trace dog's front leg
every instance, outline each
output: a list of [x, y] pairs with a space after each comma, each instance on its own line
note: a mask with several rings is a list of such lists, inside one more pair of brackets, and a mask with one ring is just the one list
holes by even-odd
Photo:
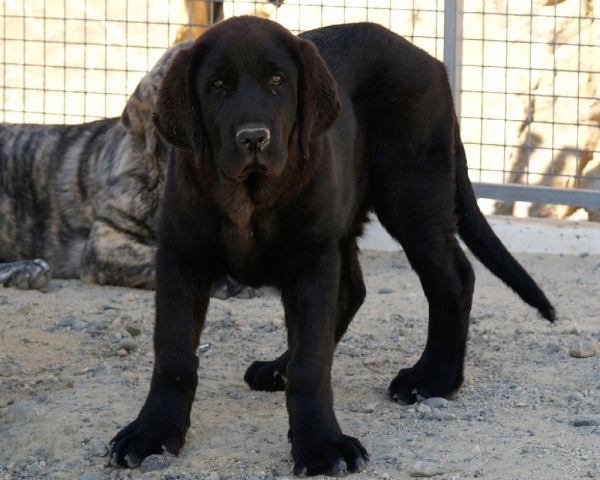
[[286, 398], [290, 424], [289, 436], [292, 443], [292, 455], [294, 459], [294, 475], [311, 476], [322, 474], [337, 476], [362, 470], [369, 458], [365, 449], [357, 439], [344, 435], [339, 427], [333, 408], [333, 395], [331, 381], [331, 370], [335, 345], [336, 312], [340, 265], [339, 253], [336, 247], [331, 247], [317, 260], [311, 260], [298, 269], [290, 268], [287, 272], [294, 272], [293, 278], [282, 288], [282, 296], [286, 317], [290, 358], [286, 371], [288, 382], [286, 388]]
[[185, 436], [190, 424], [190, 413], [198, 381], [197, 370], [199, 361], [196, 352], [209, 301], [210, 283], [203, 273], [202, 268], [164, 248], [158, 248], [157, 262], [156, 322], [154, 336], [155, 364], [149, 394], [136, 420], [119, 432], [111, 441], [113, 445], [111, 463], [135, 467], [146, 457], [164, 451], [177, 455], [185, 441]]

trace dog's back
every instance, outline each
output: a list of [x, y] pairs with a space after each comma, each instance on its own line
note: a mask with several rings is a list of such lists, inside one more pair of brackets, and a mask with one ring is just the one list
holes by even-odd
[[[494, 233], [479, 210], [468, 176], [466, 159], [459, 132], [446, 70], [441, 62], [396, 34], [378, 25], [369, 23], [325, 27], [299, 36], [315, 43], [339, 85], [351, 97], [356, 114], [369, 160], [369, 178], [377, 199], [378, 182], [384, 182], [392, 168], [405, 177], [405, 164], [432, 172], [448, 168], [456, 172], [445, 186], [456, 185], [455, 212], [458, 218], [458, 232], [469, 247], [482, 263], [514, 290], [525, 302], [538, 309], [544, 318], [553, 321], [555, 313], [547, 298], [527, 273], [509, 253]], [[385, 157], [390, 148], [395, 152], [394, 160]], [[378, 216], [388, 205], [375, 206]], [[437, 191], [451, 193], [455, 189], [441, 188]], [[395, 147], [391, 147], [390, 139], [394, 139]]]
[[[81, 252], [88, 237], [94, 219], [93, 206], [93, 196], [96, 189], [95, 166], [108, 132], [116, 129], [119, 119], [106, 119], [79, 125], [0, 124], [0, 226], [0, 262], [9, 262], [40, 257], [46, 259], [53, 267], [57, 276], [74, 277], [79, 273]], [[117, 128], [116, 134], [126, 134], [123, 128]]]

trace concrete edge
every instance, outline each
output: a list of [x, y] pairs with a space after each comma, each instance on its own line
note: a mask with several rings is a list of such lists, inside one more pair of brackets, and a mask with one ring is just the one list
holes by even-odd
[[[515, 253], [543, 253], [573, 255], [600, 255], [600, 223], [540, 218], [522, 218], [492, 215], [486, 217], [495, 232], [510, 252]], [[386, 251], [397, 251], [401, 249], [398, 243], [393, 240], [377, 220], [373, 220], [366, 228], [365, 234], [359, 241], [360, 249]]]

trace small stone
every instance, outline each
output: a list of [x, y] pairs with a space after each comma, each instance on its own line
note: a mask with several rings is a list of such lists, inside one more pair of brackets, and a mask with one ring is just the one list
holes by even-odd
[[91, 372], [90, 376], [94, 378], [97, 377], [105, 375], [108, 373], [108, 369], [106, 365], [102, 364], [100, 365], [99, 365]]
[[83, 330], [87, 327], [87, 323], [84, 321], [80, 320], [76, 320], [73, 324], [71, 329], [78, 332]]
[[449, 403], [449, 401], [444, 398], [440, 397], [432, 397], [426, 399], [422, 401], [422, 404], [427, 406], [432, 409], [443, 408], [447, 408]]
[[573, 391], [575, 392], [570, 392], [567, 396], [567, 400], [573, 400], [578, 402], [582, 402], [583, 401], [585, 397], [584, 396], [581, 392], [577, 391]]
[[128, 301], [133, 301], [134, 299], [134, 295], [132, 293], [128, 293], [125, 297], [125, 300]]
[[220, 480], [220, 478], [216, 471], [215, 473], [213, 470], [206, 478], [206, 480]]
[[124, 349], [121, 349], [116, 352], [117, 355], [123, 357], [128, 355], [128, 351]]
[[380, 294], [389, 294], [393, 292], [393, 290], [389, 288], [387, 288], [383, 287], [385, 288], [380, 288], [377, 293]]
[[128, 323], [125, 329], [129, 334], [133, 337], [139, 336], [143, 331], [143, 327], [141, 324], [137, 323]]
[[279, 329], [284, 327], [285, 323], [284, 320], [280, 319], [276, 319], [272, 321], [272, 325], [273, 324], [275, 328]]
[[158, 470], [163, 470], [169, 467], [171, 462], [167, 455], [158, 454], [154, 454], [147, 457], [142, 461], [139, 468], [140, 468], [141, 473], [145, 473]]
[[583, 252], [578, 255], [582, 258], [584, 258], [588, 256], [590, 254], [587, 252]]
[[222, 327], [227, 328], [231, 328], [235, 327], [235, 323], [233, 319], [230, 318], [232, 317], [226, 317], [222, 319], [221, 322]]
[[571, 422], [573, 426], [577, 427], [590, 426], [600, 426], [600, 415], [589, 415], [587, 416], [583, 416], [577, 417]]
[[432, 411], [431, 413], [427, 414], [426, 418], [428, 419], [442, 421], [452, 420], [456, 418], [456, 415], [453, 414], [448, 412], [440, 411]]
[[124, 349], [128, 352], [134, 351], [138, 349], [139, 345], [136, 341], [130, 338], [125, 338], [120, 341], [117, 346], [117, 350]]
[[377, 358], [371, 357], [366, 359], [365, 359], [363, 363], [365, 366], [376, 365], [380, 362], [379, 361]]
[[560, 351], [560, 346], [556, 343], [552, 342], [548, 342], [546, 346], [544, 348], [544, 352], [547, 354], [552, 354], [556, 353]]
[[585, 358], [590, 357], [596, 355], [600, 351], [600, 347], [595, 339], [591, 337], [583, 337], [577, 339], [570, 348], [569, 353], [572, 357], [579, 358]]
[[376, 402], [377, 403], [370, 404], [368, 405], [362, 409], [362, 413], [374, 413], [375, 409], [380, 404]]
[[108, 447], [107, 446], [102, 440], [98, 439], [92, 439], [89, 443], [91, 449], [91, 453], [95, 456], [103, 457], [107, 455], [108, 451]]
[[96, 321], [92, 321], [87, 324], [87, 328], [91, 330], [104, 330], [108, 328], [109, 323], [105, 320], [98, 320]]
[[42, 471], [42, 470], [41, 466], [37, 463], [31, 463], [26, 466], [25, 470], [27, 473], [29, 477], [37, 478], [41, 475]]
[[18, 309], [18, 312], [22, 314], [27, 314], [31, 312], [32, 311], [32, 307], [28, 306], [23, 306]]
[[414, 478], [427, 477], [431, 477], [440, 473], [439, 470], [438, 464], [434, 462], [417, 460], [419, 461], [415, 461], [409, 471], [409, 476]]
[[64, 327], [69, 326], [73, 326], [77, 319], [73, 316], [65, 318], [62, 319], [58, 322], [58, 326]]
[[80, 480], [104, 480], [108, 477], [100, 473], [94, 472], [90, 472], [82, 474], [77, 478]]

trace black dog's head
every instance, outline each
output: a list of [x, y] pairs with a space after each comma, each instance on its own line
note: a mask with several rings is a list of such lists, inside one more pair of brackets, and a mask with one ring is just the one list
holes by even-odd
[[334, 80], [315, 46], [311, 42], [299, 39], [281, 26], [271, 21], [249, 16], [233, 18], [222, 22], [213, 27], [188, 48], [181, 50], [173, 60], [160, 86], [154, 123], [166, 140], [178, 148], [193, 151], [198, 161], [203, 162], [206, 146], [216, 169], [226, 180], [244, 182], [252, 173], [277, 179], [285, 169], [290, 153], [295, 148], [306, 160], [309, 156], [311, 142], [319, 138], [331, 127], [337, 117], [339, 104]]

